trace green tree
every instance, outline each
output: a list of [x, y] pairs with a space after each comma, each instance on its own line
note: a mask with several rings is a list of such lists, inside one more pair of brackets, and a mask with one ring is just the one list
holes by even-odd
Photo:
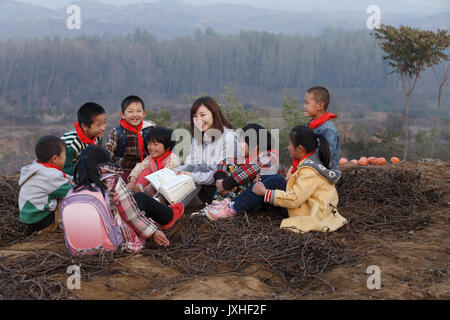
[[246, 124], [251, 123], [257, 122], [261, 119], [256, 112], [246, 110], [242, 104], [238, 100], [235, 95], [234, 91], [229, 87], [225, 87], [226, 93], [220, 95], [222, 102], [223, 103], [219, 103], [221, 109], [225, 116], [231, 123], [235, 129], [243, 128]]
[[151, 110], [147, 111], [145, 119], [153, 121], [156, 125], [157, 126], [165, 127], [167, 128], [172, 127], [171, 119], [171, 115], [170, 111], [166, 110], [154, 111], [149, 111]]
[[300, 103], [289, 91], [285, 91], [282, 103], [281, 112], [283, 123], [280, 129], [280, 159], [281, 163], [287, 166], [291, 161], [289, 154], [285, 151], [288, 145], [289, 141], [289, 136], [290, 130], [294, 127], [299, 125], [303, 125], [307, 123], [307, 119], [303, 113], [303, 109], [300, 104]]
[[417, 80], [426, 67], [430, 67], [438, 63], [441, 59], [447, 56], [442, 52], [448, 45], [448, 38], [446, 30], [439, 30], [436, 32], [422, 30], [405, 26], [395, 27], [387, 25], [381, 25], [379, 29], [375, 29], [375, 37], [379, 40], [379, 45], [387, 54], [382, 58], [389, 61], [389, 65], [394, 69], [391, 73], [399, 73], [401, 77], [403, 88], [406, 98], [403, 129], [404, 133], [404, 138], [403, 159], [407, 159], [408, 154], [409, 122], [409, 114], [410, 98], [416, 85]]

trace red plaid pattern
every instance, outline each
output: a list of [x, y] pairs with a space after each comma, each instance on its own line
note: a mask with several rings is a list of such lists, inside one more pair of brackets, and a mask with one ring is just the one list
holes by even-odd
[[[240, 185], [245, 184], [254, 180], [258, 174], [263, 175], [266, 170], [270, 169], [274, 166], [278, 166], [278, 171], [276, 172], [284, 177], [286, 176], [283, 166], [279, 165], [278, 158], [274, 153], [266, 152], [258, 154], [256, 161], [248, 161], [247, 163], [238, 165], [235, 171], [231, 175], [236, 182]], [[232, 164], [237, 164], [237, 157], [232, 159], [227, 159], [223, 160], [218, 164], [216, 172], [226, 172], [227, 165]]]
[[101, 166], [102, 173], [113, 173], [115, 174], [105, 179], [108, 194], [110, 201], [110, 207], [112, 212], [119, 222], [122, 232], [124, 240], [122, 244], [125, 248], [133, 252], [140, 251], [144, 247], [146, 239], [150, 238], [157, 229], [159, 225], [151, 219], [145, 216], [143, 212], [138, 207], [133, 197], [126, 187], [125, 183], [118, 173], [120, 170], [111, 166]]

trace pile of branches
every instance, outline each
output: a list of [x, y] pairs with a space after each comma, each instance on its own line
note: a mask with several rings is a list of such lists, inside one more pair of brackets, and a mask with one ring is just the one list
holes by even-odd
[[[171, 242], [169, 247], [159, 247], [150, 240], [141, 254], [152, 257], [165, 265], [177, 268], [182, 274], [178, 281], [195, 278], [200, 275], [234, 274], [241, 275], [262, 271], [258, 276], [264, 275], [262, 280], [277, 292], [289, 292], [296, 296], [304, 296], [324, 285], [333, 292], [334, 287], [321, 278], [321, 274], [339, 265], [354, 263], [363, 252], [352, 246], [352, 240], [367, 236], [406, 235], [422, 228], [431, 222], [431, 216], [425, 212], [442, 205], [442, 189], [438, 183], [422, 175], [417, 169], [398, 166], [379, 167], [344, 167], [342, 177], [337, 186], [340, 201], [338, 208], [341, 214], [348, 219], [348, 224], [332, 235], [315, 232], [304, 234], [279, 228], [282, 217], [276, 211], [241, 216], [213, 222], [204, 217], [188, 215], [193, 210], [187, 210], [185, 216], [168, 231], [167, 235]], [[33, 253], [14, 259], [0, 258], [0, 299], [66, 299], [77, 298], [66, 288], [67, 266], [74, 264], [82, 264], [84, 279], [94, 276], [128, 272], [127, 268], [119, 267], [117, 255], [73, 258], [65, 254], [54, 253], [48, 254]], [[17, 198], [18, 194], [17, 180], [0, 178], [0, 247], [22, 240], [23, 228], [18, 222]]]
[[19, 194], [19, 187], [17, 183], [17, 178], [13, 177], [0, 177], [0, 247], [7, 245], [11, 245], [16, 242], [23, 240], [24, 236], [25, 226], [19, 222], [18, 198]]
[[65, 253], [33, 253], [35, 252], [13, 258], [0, 257], [0, 300], [25, 300], [34, 299], [41, 300], [80, 299], [75, 290], [70, 290], [67, 285], [67, 280], [73, 273], [68, 272], [68, 267], [74, 265], [80, 267], [80, 281], [89, 281], [92, 277], [109, 275], [119, 273], [125, 273], [130, 272], [117, 266], [121, 264], [120, 260], [125, 259], [129, 256], [123, 253], [103, 253], [93, 256], [72, 257]]
[[[168, 248], [159, 248], [150, 243], [143, 253], [154, 258], [167, 266], [175, 267], [185, 275], [189, 276], [219, 274], [233, 274], [244, 275], [248, 273], [253, 273], [257, 270], [267, 270], [272, 276], [262, 281], [280, 292], [288, 291], [297, 295], [303, 295], [308, 294], [307, 285], [312, 279], [321, 280], [320, 274], [338, 265], [355, 261], [358, 253], [350, 249], [343, 243], [329, 239], [327, 234], [314, 232], [303, 234], [285, 229], [279, 229], [279, 221], [273, 222], [269, 216], [250, 216], [246, 215], [212, 222], [205, 217], [198, 216], [186, 217], [167, 233], [171, 243]], [[335, 289], [330, 285], [331, 292]]]
[[337, 186], [339, 197], [339, 211], [350, 222], [339, 233], [345, 232], [347, 237], [351, 239], [364, 233], [382, 236], [387, 234], [405, 236], [423, 228], [431, 222], [431, 216], [425, 212], [442, 205], [442, 189], [438, 181], [424, 176], [415, 168], [406, 168], [392, 165], [385, 167], [344, 167], [341, 178]]

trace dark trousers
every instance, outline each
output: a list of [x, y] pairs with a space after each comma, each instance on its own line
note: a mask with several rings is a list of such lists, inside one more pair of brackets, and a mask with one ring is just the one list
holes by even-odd
[[150, 218], [161, 225], [165, 225], [169, 223], [173, 218], [173, 212], [171, 207], [164, 205], [157, 201], [152, 197], [147, 194], [142, 192], [137, 192], [133, 196], [137, 204], [139, 209], [145, 212], [146, 217]]
[[25, 231], [25, 236], [28, 236], [35, 232], [42, 230], [48, 227], [55, 222], [55, 213], [53, 212], [40, 221], [36, 223], [27, 225]]
[[[254, 184], [253, 184], [244, 191], [244, 192], [234, 199], [234, 203], [233, 208], [238, 213], [242, 213], [250, 211], [258, 211], [266, 207], [267, 203], [264, 203], [264, 196], [259, 196], [253, 193], [252, 189]], [[278, 174], [276, 175], [269, 175], [261, 176], [261, 181], [265, 186], [268, 189], [274, 190], [277, 189], [285, 191], [286, 189], [286, 182], [285, 178]], [[287, 215], [287, 211], [284, 207], [281, 214], [286, 217]]]

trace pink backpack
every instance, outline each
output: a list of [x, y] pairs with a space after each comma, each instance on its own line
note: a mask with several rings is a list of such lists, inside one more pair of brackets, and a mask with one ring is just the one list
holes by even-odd
[[[66, 246], [70, 254], [75, 256], [82, 255], [94, 254], [100, 251], [116, 251], [123, 240], [122, 233], [117, 221], [110, 210], [108, 197], [105, 190], [105, 198], [98, 187], [93, 191], [86, 188], [75, 190], [71, 190], [62, 201], [60, 210], [66, 244]], [[101, 179], [108, 178], [105, 174]]]

